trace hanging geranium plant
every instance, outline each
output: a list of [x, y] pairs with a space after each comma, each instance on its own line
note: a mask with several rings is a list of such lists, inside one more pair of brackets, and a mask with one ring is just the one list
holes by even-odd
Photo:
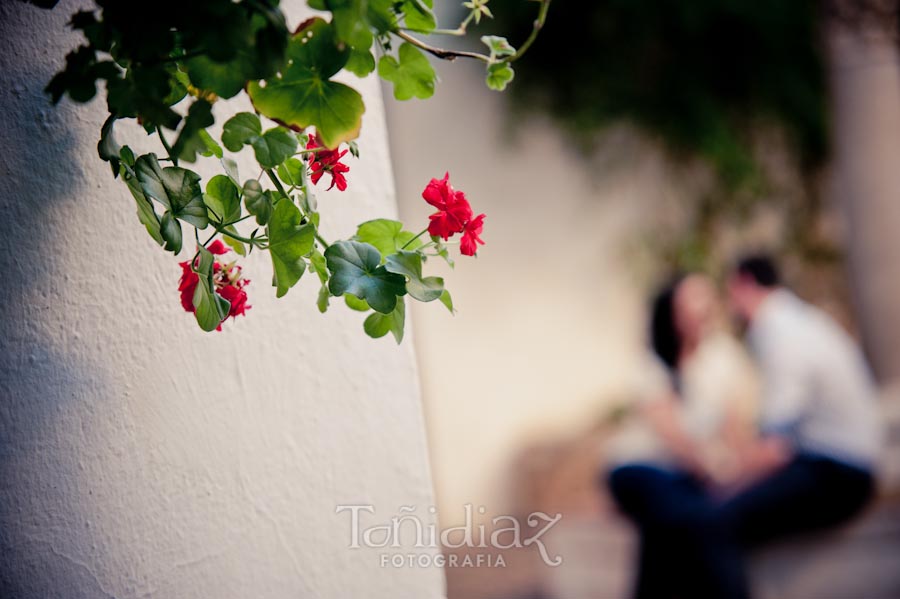
[[[395, 220], [377, 219], [360, 224], [353, 238], [326, 242], [327, 227], [320, 219], [313, 188], [345, 190], [353, 185], [348, 153], [359, 159], [358, 137], [365, 108], [360, 92], [333, 78], [343, 70], [363, 78], [374, 71], [392, 84], [396, 99], [429, 98], [437, 80], [425, 53], [444, 59], [471, 58], [485, 63], [487, 86], [502, 91], [513, 78], [512, 65], [533, 42], [547, 15], [550, 0], [539, 0], [534, 30], [518, 51], [501, 37], [483, 36], [486, 52], [443, 50], [423, 40], [426, 35], [465, 35], [468, 24], [492, 16], [486, 0], [465, 1], [466, 17], [456, 29], [438, 29], [431, 0], [309, 0], [307, 4], [321, 15], [289, 28], [277, 0], [161, 0], [153, 2], [97, 0], [97, 9], [77, 12], [70, 23], [87, 41], [67, 56], [66, 66], [46, 88], [56, 103], [65, 95], [80, 103], [93, 99], [102, 80], [110, 116], [101, 128], [98, 154], [131, 192], [140, 222], [157, 245], [176, 255], [189, 245], [190, 258], [182, 262], [178, 289], [183, 307], [205, 331], [221, 330], [226, 320], [248, 312], [250, 282], [238, 260], [252, 251], [269, 252], [276, 297], [282, 297], [309, 272], [319, 283], [318, 310], [326, 311], [332, 298], [342, 297], [350, 308], [370, 312], [363, 328], [372, 338], [392, 333], [399, 344], [403, 336], [406, 296], [421, 302], [441, 301], [452, 313], [452, 301], [442, 278], [424, 275], [423, 267], [429, 258], [440, 257], [453, 264], [448, 244], [458, 234], [460, 254], [473, 257], [479, 249], [485, 214], [475, 214], [463, 192], [452, 189], [448, 173], [427, 183], [422, 198], [437, 209], [417, 235]], [[115, 140], [116, 124], [133, 118], [160, 144], [160, 152], [138, 155]], [[254, 112], [239, 112], [224, 123], [219, 140], [207, 131], [214, 123], [212, 104], [247, 94]], [[242, 177], [229, 153], [252, 151], [260, 170]], [[206, 181], [185, 165], [202, 159], [217, 160], [222, 171]], [[37, 2], [52, 8], [54, 0]]]

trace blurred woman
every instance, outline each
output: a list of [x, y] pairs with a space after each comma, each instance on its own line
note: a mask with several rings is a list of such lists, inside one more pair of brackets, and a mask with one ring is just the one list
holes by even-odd
[[739, 342], [727, 332], [718, 295], [712, 282], [705, 275], [693, 274], [677, 279], [657, 296], [652, 307], [650, 332], [653, 349], [668, 376], [649, 374], [647, 378], [664, 380], [639, 403], [637, 418], [631, 418], [608, 446], [609, 488], [621, 510], [635, 522], [642, 534], [636, 597], [694, 596], [690, 578], [691, 564], [671, 557], [681, 555], [687, 560], [696, 558], [703, 548], [689, 548], [696, 527], [706, 526], [716, 490], [727, 489], [737, 476], [741, 447], [753, 437], [757, 383], [752, 364]]

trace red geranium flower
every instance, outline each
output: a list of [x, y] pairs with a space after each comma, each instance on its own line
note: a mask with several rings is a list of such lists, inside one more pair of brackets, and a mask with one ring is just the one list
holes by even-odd
[[428, 229], [429, 234], [442, 237], [445, 241], [455, 234], [462, 232], [467, 221], [472, 218], [472, 210], [463, 192], [454, 190], [449, 182], [449, 173], [445, 173], [445, 177], [441, 179], [432, 179], [426, 187], [421, 196], [431, 205], [438, 208], [438, 212], [429, 216], [430, 222]]
[[[226, 317], [235, 317], [243, 314], [252, 307], [247, 304], [248, 297], [243, 288], [251, 281], [241, 277], [242, 268], [234, 263], [222, 263], [216, 258], [213, 264], [213, 281], [215, 292], [228, 301], [230, 305], [229, 312]], [[193, 297], [199, 281], [199, 275], [193, 271], [189, 262], [185, 261], [180, 263], [182, 274], [179, 284], [180, 299], [183, 309], [188, 312], [194, 313]], [[216, 256], [222, 255], [230, 251], [220, 240], [216, 240], [206, 248]], [[221, 323], [216, 330], [221, 330]]]
[[476, 254], [478, 244], [485, 245], [479, 236], [482, 233], [485, 214], [480, 214], [466, 224], [460, 244], [460, 250], [463, 255], [472, 256]]
[[216, 239], [206, 249], [211, 253], [215, 255], [223, 255], [229, 251], [228, 247], [220, 240]]
[[311, 181], [316, 185], [325, 173], [329, 173], [333, 179], [328, 189], [332, 189], [336, 185], [341, 192], [347, 189], [347, 181], [344, 174], [350, 171], [349, 167], [339, 161], [349, 150], [344, 151], [325, 149], [318, 135], [310, 136], [306, 150], [320, 149], [311, 155], [310, 161]]
[[436, 213], [429, 216], [430, 221], [428, 229], [429, 234], [443, 238], [446, 242], [453, 234], [463, 233], [460, 247], [462, 254], [470, 256], [475, 255], [478, 244], [485, 244], [479, 237], [483, 228], [484, 213], [473, 219], [473, 211], [463, 192], [454, 190], [449, 181], [449, 173], [445, 173], [444, 179], [431, 179], [422, 194], [426, 202], [439, 209]]

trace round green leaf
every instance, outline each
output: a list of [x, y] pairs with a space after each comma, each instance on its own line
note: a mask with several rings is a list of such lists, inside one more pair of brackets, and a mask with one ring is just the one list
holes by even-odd
[[435, 87], [436, 75], [429, 61], [419, 49], [409, 43], [405, 43], [400, 46], [398, 53], [399, 60], [389, 55], [382, 56], [378, 64], [378, 74], [384, 79], [390, 81], [394, 84], [394, 95], [397, 100], [407, 100], [413, 97], [427, 99], [433, 95]]
[[161, 231], [160, 218], [156, 213], [152, 203], [145, 195], [142, 190], [139, 181], [133, 176], [126, 171], [124, 177], [127, 185], [136, 203], [139, 221], [143, 224], [150, 235], [160, 246], [164, 246], [165, 242], [162, 236]]
[[324, 253], [331, 276], [329, 286], [332, 295], [339, 296], [349, 293], [361, 299], [365, 299], [373, 309], [384, 314], [390, 313], [397, 305], [397, 297], [405, 294], [405, 280], [402, 276], [388, 272], [381, 264], [381, 255], [375, 247], [369, 244], [355, 241], [339, 241], [329, 246]]
[[260, 135], [262, 131], [260, 120], [255, 114], [247, 112], [241, 112], [230, 118], [224, 125], [222, 135], [222, 143], [229, 151], [236, 152], [240, 150], [244, 145], [250, 143], [250, 140]]
[[395, 253], [409, 243], [406, 249], [415, 249], [422, 244], [419, 240], [411, 241], [416, 235], [408, 231], [402, 231], [402, 222], [386, 219], [376, 219], [360, 224], [354, 238], [359, 241], [373, 245], [384, 256]]
[[433, 0], [404, 0], [402, 6], [402, 10], [405, 15], [405, 23], [407, 28], [426, 33], [431, 32], [436, 26], [436, 21], [434, 13], [432, 12], [433, 4]]
[[266, 131], [263, 135], [251, 138], [250, 143], [254, 149], [257, 162], [264, 168], [275, 168], [296, 152], [298, 143], [295, 134], [282, 127], [276, 127]]
[[344, 294], [345, 305], [352, 310], [362, 312], [366, 312], [370, 310], [370, 306], [365, 300], [357, 298], [356, 296], [349, 294]]
[[486, 81], [488, 87], [496, 91], [503, 91], [514, 78], [514, 72], [508, 63], [495, 63], [488, 66]]
[[302, 216], [298, 208], [289, 200], [281, 199], [276, 204], [268, 226], [269, 250], [272, 257], [274, 272], [274, 283], [277, 289], [276, 296], [281, 298], [301, 277], [307, 268], [304, 259], [313, 250], [315, 241], [315, 227], [311, 223], [301, 224]]
[[163, 204], [174, 216], [191, 224], [200, 229], [204, 229], [208, 224], [207, 209], [203, 201], [199, 175], [193, 171], [173, 166], [161, 168], [155, 154], [150, 153], [138, 158], [135, 164], [135, 171], [143, 192], [149, 197]]
[[301, 160], [296, 158], [289, 158], [277, 167], [277, 172], [278, 178], [284, 183], [290, 186], [298, 187], [303, 184], [303, 174], [306, 167], [305, 163]]
[[241, 214], [239, 192], [238, 188], [227, 175], [218, 174], [208, 181], [203, 199], [210, 212], [211, 219], [221, 223], [231, 222], [237, 220]]
[[443, 279], [439, 277], [422, 277], [422, 257], [419, 253], [412, 251], [399, 251], [386, 257], [385, 270], [407, 277], [406, 289], [412, 298], [424, 302], [428, 302], [440, 298], [444, 290], [443, 285]]
[[249, 179], [244, 183], [243, 190], [243, 194], [244, 204], [248, 212], [256, 217], [257, 224], [264, 225], [269, 221], [273, 206], [271, 194], [263, 190], [261, 185], [256, 179]]
[[215, 292], [213, 281], [213, 267], [214, 257], [206, 248], [199, 247], [197, 265], [194, 271], [198, 274], [199, 278], [192, 300], [195, 311], [195, 317], [200, 327], [206, 332], [215, 330], [227, 316], [230, 308], [230, 303]]
[[388, 314], [383, 314], [375, 312], [368, 316], [364, 322], [364, 330], [366, 334], [373, 338], [380, 338], [391, 332], [398, 344], [402, 341], [404, 332], [405, 320], [405, 303], [403, 297], [399, 298], [393, 311]]
[[168, 251], [178, 254], [182, 248], [182, 231], [180, 223], [175, 218], [170, 211], [166, 211], [163, 215], [160, 221], [160, 232], [165, 242], [164, 248]]
[[350, 141], [358, 136], [362, 115], [365, 109], [361, 95], [349, 86], [328, 79], [346, 65], [351, 50], [346, 46], [338, 47], [329, 24], [320, 19], [314, 19], [293, 38], [288, 49], [289, 64], [280, 74], [266, 80], [264, 85], [252, 81], [248, 86], [248, 92], [255, 107], [263, 114], [292, 128], [299, 129], [314, 126], [325, 145], [330, 148], [335, 148], [342, 142]]

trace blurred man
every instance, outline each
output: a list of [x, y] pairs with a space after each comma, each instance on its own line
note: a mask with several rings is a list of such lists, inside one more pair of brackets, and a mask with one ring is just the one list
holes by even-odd
[[[747, 324], [747, 342], [758, 364], [763, 381], [763, 394], [760, 410], [760, 438], [746, 446], [742, 459], [746, 487], [718, 508], [714, 534], [710, 536], [705, 564], [714, 596], [745, 596], [749, 594], [740, 559], [741, 551], [769, 540], [795, 532], [817, 529], [840, 523], [859, 511], [873, 494], [874, 468], [879, 449], [880, 431], [873, 382], [859, 347], [833, 319], [781, 286], [775, 265], [766, 257], [750, 257], [739, 262], [727, 283], [731, 307]], [[721, 543], [737, 542], [738, 551], [719, 550]]]

